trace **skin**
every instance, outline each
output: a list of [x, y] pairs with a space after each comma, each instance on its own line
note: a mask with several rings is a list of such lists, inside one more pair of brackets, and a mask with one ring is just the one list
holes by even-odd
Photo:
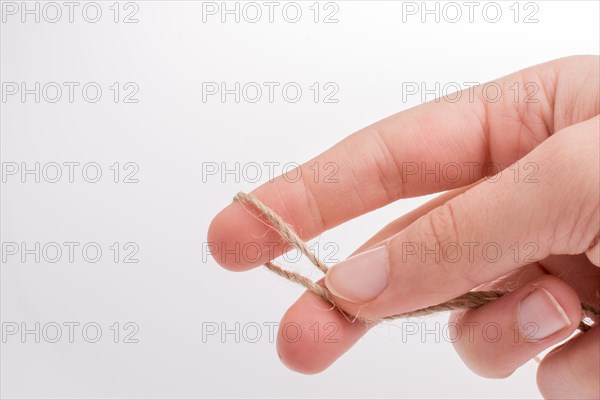
[[[541, 341], [517, 341], [504, 338], [494, 344], [484, 340], [458, 340], [454, 345], [458, 353], [473, 372], [492, 378], [508, 377], [520, 366], [544, 350], [570, 337], [579, 323], [581, 301], [598, 305], [600, 300], [600, 164], [600, 81], [600, 58], [596, 56], [568, 57], [529, 68], [495, 81], [505, 94], [494, 103], [476, 91], [473, 99], [465, 91], [459, 101], [433, 101], [389, 117], [360, 130], [300, 167], [303, 179], [294, 183], [280, 177], [255, 189], [252, 193], [287, 221], [306, 241], [330, 228], [399, 199], [445, 191], [442, 195], [388, 225], [355, 252], [384, 245], [390, 260], [388, 287], [378, 297], [362, 304], [335, 298], [337, 304], [349, 314], [377, 318], [440, 303], [476, 288], [514, 290], [503, 298], [474, 310], [453, 312], [450, 320], [460, 326], [482, 326], [491, 321], [507, 328], [516, 322], [519, 302], [536, 287], [546, 290], [560, 303], [571, 324]], [[323, 371], [358, 341], [370, 328], [365, 322], [349, 321], [327, 303], [306, 292], [284, 314], [281, 327], [292, 322], [307, 330], [317, 322], [323, 336], [330, 332], [324, 326], [332, 322], [338, 326], [335, 344], [306, 335], [294, 343], [279, 332], [277, 349], [284, 364], [296, 371], [309, 374]], [[539, 364], [537, 382], [541, 393], [548, 398], [600, 398], [600, 326], [578, 334], [550, 352]], [[248, 213], [239, 203], [233, 202], [212, 220], [207, 239], [233, 249], [235, 244], [258, 243], [265, 251], [253, 260], [237, 259], [216, 252], [215, 260], [230, 271], [249, 270], [281, 254], [283, 243], [277, 233]], [[489, 269], [484, 260], [423, 263], [400, 262], [399, 249], [404, 242], [461, 243], [473, 240], [495, 242], [507, 247], [512, 243], [536, 243], [537, 249], [531, 259], [505, 257]], [[505, 172], [492, 181], [481, 169], [458, 179], [428, 179], [403, 174], [402, 162], [422, 164], [476, 163], [506, 168], [518, 161], [520, 166], [536, 165], [535, 184]], [[311, 166], [333, 162], [338, 168], [337, 183], [315, 181]], [[524, 102], [524, 92], [516, 102], [510, 87], [516, 83], [522, 88], [533, 83], [537, 102]], [[279, 243], [274, 252], [267, 250], [272, 242]]]

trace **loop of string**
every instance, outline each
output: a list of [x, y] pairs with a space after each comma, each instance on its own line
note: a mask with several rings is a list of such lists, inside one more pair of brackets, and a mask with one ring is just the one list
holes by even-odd
[[[233, 198], [244, 205], [250, 205], [257, 211], [267, 224], [276, 230], [284, 240], [302, 252], [315, 267], [326, 275], [329, 267], [319, 260], [304, 241], [300, 238], [293, 228], [271, 209], [251, 194], [240, 192]], [[439, 312], [476, 308], [489, 303], [510, 292], [508, 291], [490, 290], [488, 291], [472, 291], [450, 300], [439, 304], [408, 312], [385, 317], [381, 320], [424, 316]], [[374, 322], [362, 319], [357, 316], [351, 317], [338, 307], [327, 288], [296, 272], [287, 270], [269, 260], [264, 266], [271, 271], [288, 280], [304, 286], [307, 290], [331, 304], [346, 316], [349, 320], [354, 321], [360, 319], [366, 322]], [[582, 303], [583, 316], [578, 328], [584, 332], [588, 330], [593, 326], [593, 322], [585, 321], [588, 315], [600, 316], [600, 308], [586, 303]]]

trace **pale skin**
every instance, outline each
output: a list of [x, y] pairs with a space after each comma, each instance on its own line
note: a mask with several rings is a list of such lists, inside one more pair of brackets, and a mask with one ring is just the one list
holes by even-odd
[[[476, 93], [474, 99], [465, 93], [458, 102], [433, 101], [389, 117], [357, 132], [300, 167], [307, 178], [295, 183], [280, 177], [251, 192], [289, 223], [306, 241], [344, 222], [399, 199], [446, 191], [442, 195], [386, 226], [353, 254], [378, 247], [385, 263], [384, 284], [374, 297], [366, 295], [363, 287], [345, 278], [346, 289], [338, 287], [345, 261], [333, 267], [322, 282], [333, 292], [336, 303], [349, 314], [375, 319], [440, 303], [476, 288], [511, 289], [511, 293], [478, 309], [453, 312], [450, 319], [460, 327], [475, 326], [475, 340], [458, 340], [453, 345], [468, 367], [479, 375], [503, 379], [544, 350], [572, 336], [581, 318], [581, 301], [599, 306], [600, 298], [600, 60], [599, 56], [578, 56], [561, 59], [535, 66], [494, 81], [503, 88], [501, 100], [492, 102]], [[304, 328], [337, 324], [336, 342], [315, 341], [310, 334], [293, 343], [278, 336], [277, 350], [283, 362], [291, 369], [308, 374], [323, 371], [351, 347], [370, 329], [360, 321], [350, 321], [326, 302], [306, 292], [285, 312], [280, 327], [291, 321]], [[600, 398], [600, 329], [597, 325], [585, 333], [579, 333], [547, 355], [538, 365], [537, 385], [545, 398]], [[278, 234], [234, 201], [215, 217], [208, 231], [208, 242], [229, 244], [259, 243], [265, 250], [262, 256], [247, 260], [214, 253], [215, 259], [228, 270], [243, 271], [258, 266], [281, 253], [284, 247]], [[506, 256], [491, 265], [479, 257], [451, 262], [401, 258], [404, 243], [495, 243], [505, 248], [533, 243], [537, 246], [530, 258]], [[521, 166], [535, 166], [535, 180], [515, 179], [514, 173], [503, 173], [491, 181], [480, 168], [457, 179], [424, 179], [418, 175], [406, 176], [406, 162], [431, 166], [448, 164], [497, 165], [504, 169], [517, 162]], [[541, 304], [536, 318], [554, 323], [539, 329], [543, 337], [536, 340], [515, 340], [511, 333], [492, 343], [476, 331], [490, 321], [510, 333], [524, 311], [524, 299], [534, 292], [538, 294], [534, 305]], [[309, 168], [331, 162], [338, 166], [337, 183], [315, 181]], [[516, 83], [521, 88], [533, 84], [538, 102], [525, 102], [523, 96], [516, 100], [510, 87]], [[364, 293], [365, 297], [348, 295], [350, 289]], [[545, 314], [548, 305], [555, 307]]]

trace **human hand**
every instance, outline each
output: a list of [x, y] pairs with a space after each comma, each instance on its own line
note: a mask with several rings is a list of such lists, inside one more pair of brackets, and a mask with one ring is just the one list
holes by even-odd
[[[517, 72], [496, 82], [504, 95], [493, 103], [480, 91], [464, 93], [456, 103], [448, 99], [430, 102], [387, 118], [356, 133], [300, 167], [303, 178], [312, 164], [336, 163], [338, 184], [303, 179], [293, 184], [280, 177], [257, 188], [253, 194], [270, 207], [307, 240], [339, 224], [399, 199], [444, 191], [443, 195], [389, 224], [355, 252], [355, 256], [332, 267], [324, 282], [341, 308], [352, 315], [375, 319], [443, 302], [476, 288], [510, 288], [513, 292], [480, 308], [452, 313], [451, 319], [459, 326], [474, 327], [475, 338], [483, 338], [481, 328], [491, 321], [507, 333], [494, 342], [483, 340], [454, 342], [457, 351], [471, 369], [486, 377], [504, 377], [548, 347], [568, 338], [576, 330], [581, 318], [581, 301], [598, 305], [600, 286], [600, 120], [599, 59], [596, 55], [565, 58]], [[310, 293], [306, 293], [286, 312], [280, 327], [291, 321], [306, 327], [334, 322], [339, 327], [337, 343], [314, 342], [305, 336], [295, 343], [278, 338], [278, 351], [286, 366], [304, 373], [316, 373], [328, 367], [368, 330], [366, 323], [353, 322]], [[538, 367], [538, 385], [544, 397], [593, 398], [600, 397], [600, 328], [596, 326], [550, 352]], [[278, 234], [250, 215], [239, 203], [233, 203], [216, 216], [209, 229], [209, 242], [225, 244], [220, 249], [259, 240], [264, 254], [251, 261], [214, 254], [217, 261], [227, 269], [241, 271], [263, 264], [285, 248]], [[435, 169], [435, 165], [463, 168], [463, 173], [449, 177], [421, 174]], [[451, 244], [462, 253], [437, 257], [427, 256], [423, 249], [443, 248]], [[512, 86], [531, 90], [530, 103], [513, 97]], [[492, 263], [480, 249], [492, 244], [501, 251]], [[503, 172], [486, 179], [490, 165], [498, 166]], [[517, 341], [512, 333], [516, 325], [521, 330]]]

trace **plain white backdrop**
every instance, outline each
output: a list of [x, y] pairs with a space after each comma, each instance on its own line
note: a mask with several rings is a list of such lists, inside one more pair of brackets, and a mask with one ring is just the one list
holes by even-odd
[[[599, 53], [599, 4], [595, 1], [478, 2], [470, 19], [466, 2], [437, 3], [439, 14], [423, 14], [423, 7], [435, 10], [436, 2], [355, 1], [275, 3], [270, 23], [266, 3], [181, 1], [175, 2], [145, 1], [77, 3], [71, 9], [62, 2], [2, 2], [1, 49], [1, 150], [2, 166], [1, 217], [2, 264], [1, 273], [1, 396], [14, 398], [538, 398], [533, 360], [506, 380], [487, 380], [470, 373], [444, 338], [420, 333], [446, 323], [446, 315], [408, 321], [419, 325], [419, 334], [407, 336], [402, 320], [377, 327], [326, 372], [308, 377], [289, 371], [279, 362], [269, 330], [303, 290], [261, 268], [241, 275], [224, 271], [206, 253], [206, 231], [212, 217], [240, 190], [249, 190], [269, 179], [271, 164], [275, 173], [311, 158], [357, 129], [435, 96], [407, 95], [407, 83], [439, 91], [472, 82], [484, 83], [528, 66], [564, 56]], [[333, 261], [342, 260], [386, 223], [426, 201], [420, 198], [403, 200], [327, 232], [314, 241]], [[233, 95], [210, 94], [224, 82], [230, 90], [240, 81], [239, 103]], [[307, 272], [306, 262], [288, 258], [287, 264]], [[223, 7], [240, 10], [239, 23], [234, 14], [222, 14]], [[271, 103], [266, 82], [276, 82]], [[262, 98], [254, 103], [256, 84], [262, 88]], [[291, 102], [298, 87], [303, 91], [297, 102]]]

